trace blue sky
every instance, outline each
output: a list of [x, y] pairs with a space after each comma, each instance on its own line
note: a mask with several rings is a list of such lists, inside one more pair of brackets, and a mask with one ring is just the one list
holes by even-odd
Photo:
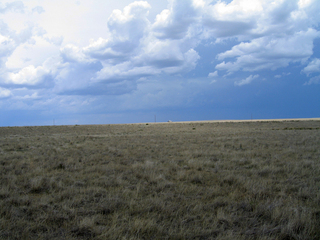
[[161, 121], [219, 120], [228, 119], [308, 118], [320, 117], [320, 2], [316, 0], [153, 0], [146, 1], [77, 0], [35, 0], [9, 1], [0, 2], [0, 126], [9, 126], [83, 124], [98, 124], [148, 122]]

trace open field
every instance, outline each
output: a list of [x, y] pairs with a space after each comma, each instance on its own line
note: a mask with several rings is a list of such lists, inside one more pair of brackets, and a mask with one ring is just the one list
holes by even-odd
[[20, 127], [0, 127], [0, 239], [284, 239], [320, 239], [320, 119], [300, 121], [193, 122], [179, 123], [111, 125]]

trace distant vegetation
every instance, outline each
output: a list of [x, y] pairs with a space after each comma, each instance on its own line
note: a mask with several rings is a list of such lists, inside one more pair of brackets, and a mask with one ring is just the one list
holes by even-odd
[[320, 121], [289, 121], [285, 122], [197, 123], [180, 123], [113, 125], [25, 127], [0, 128], [0, 239], [284, 239], [320, 239]]

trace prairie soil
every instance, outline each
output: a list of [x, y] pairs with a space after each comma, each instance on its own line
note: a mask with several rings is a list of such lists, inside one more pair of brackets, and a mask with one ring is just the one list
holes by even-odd
[[0, 239], [284, 239], [320, 239], [320, 120], [307, 121], [211, 122], [111, 125], [20, 127], [0, 127]]

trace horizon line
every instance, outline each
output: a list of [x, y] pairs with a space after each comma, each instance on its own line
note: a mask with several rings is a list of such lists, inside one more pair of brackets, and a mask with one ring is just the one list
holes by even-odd
[[75, 124], [47, 125], [35, 125], [15, 126], [0, 126], [0, 128], [4, 128], [11, 127], [9, 128], [20, 127], [45, 127], [52, 126], [50, 127], [69, 126], [80, 126], [101, 125], [118, 125], [149, 124], [166, 124], [175, 123], [173, 124], [180, 123], [217, 123], [222, 122], [220, 123], [235, 122], [233, 123], [242, 122], [265, 122], [269, 121], [274, 122], [297, 121], [320, 121], [320, 118], [281, 118], [277, 119], [246, 119], [242, 120], [238, 119], [212, 120], [204, 120], [184, 121], [173, 121], [169, 120], [165, 122], [148, 122], [128, 123], [113, 123], [93, 124]]

